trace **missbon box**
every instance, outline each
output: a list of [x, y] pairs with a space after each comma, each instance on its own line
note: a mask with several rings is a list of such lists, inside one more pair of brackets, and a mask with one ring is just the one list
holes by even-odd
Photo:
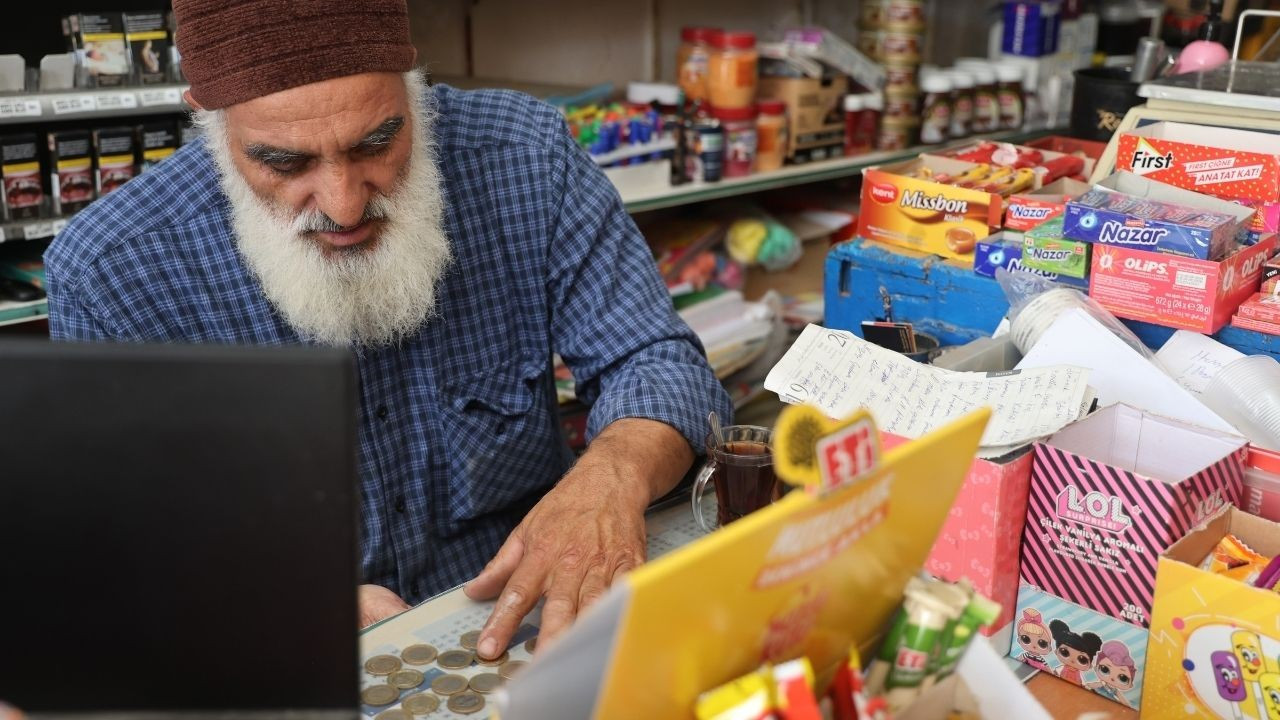
[[1256, 233], [1280, 231], [1280, 136], [1272, 133], [1171, 122], [1160, 122], [1121, 134], [1118, 142], [1116, 167], [1164, 183], [1230, 200], [1238, 200], [1256, 210], [1248, 228]]
[[1221, 261], [1209, 261], [1116, 247], [1094, 247], [1089, 295], [1118, 317], [1210, 334], [1216, 332], [1229, 323], [1235, 310], [1258, 289], [1263, 266], [1280, 245], [1275, 234], [1267, 234], [1252, 246], [1243, 247]]
[[1089, 609], [1145, 628], [1149, 622], [1158, 556], [1205, 517], [1240, 499], [1246, 443], [1243, 438], [1196, 427], [1119, 404], [1106, 408], [1070, 426], [1035, 446], [1027, 517], [1022, 546], [1021, 578], [1024, 582]]
[[1064, 236], [1070, 239], [1127, 249], [1152, 251], [1207, 260], [1220, 258], [1227, 254], [1253, 213], [1251, 209], [1229, 202], [1143, 178], [1131, 173], [1117, 172], [1082, 196], [1068, 202], [1064, 216]]
[[1280, 712], [1280, 657], [1280, 595], [1271, 590], [1253, 587], [1233, 578], [1200, 569], [1200, 564], [1228, 532], [1235, 535], [1257, 552], [1267, 556], [1280, 555], [1280, 525], [1227, 506], [1215, 514], [1160, 556], [1147, 657], [1146, 690], [1142, 718], [1275, 718]]

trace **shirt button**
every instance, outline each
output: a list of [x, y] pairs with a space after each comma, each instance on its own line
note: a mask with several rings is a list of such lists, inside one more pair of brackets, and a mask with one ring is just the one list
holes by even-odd
[[419, 585], [417, 581], [413, 581], [411, 584], [409, 589], [412, 596], [416, 598], [420, 594]]
[[406, 511], [406, 504], [404, 496], [396, 496], [394, 503], [394, 508], [396, 512], [403, 513]]
[[389, 413], [387, 407], [384, 405], [380, 405], [376, 410], [376, 414], [379, 419], [384, 420], [387, 418]]

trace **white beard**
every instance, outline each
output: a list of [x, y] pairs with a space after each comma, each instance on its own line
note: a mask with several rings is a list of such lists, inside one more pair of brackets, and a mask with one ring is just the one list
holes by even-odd
[[406, 170], [390, 194], [372, 198], [369, 212], [386, 216], [374, 247], [326, 254], [317, 241], [300, 232], [316, 214], [279, 208], [257, 196], [234, 165], [222, 112], [197, 112], [196, 123], [206, 131], [206, 144], [220, 171], [222, 188], [229, 199], [239, 252], [259, 282], [266, 297], [291, 327], [308, 341], [333, 346], [383, 347], [412, 336], [435, 313], [437, 284], [449, 265], [451, 253], [444, 226], [444, 202], [431, 134], [434, 116], [424, 105], [424, 83], [417, 71], [404, 74], [410, 109], [404, 131], [412, 134], [412, 150]]

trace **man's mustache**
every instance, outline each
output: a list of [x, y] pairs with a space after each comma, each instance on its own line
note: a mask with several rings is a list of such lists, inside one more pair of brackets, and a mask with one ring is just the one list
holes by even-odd
[[383, 196], [375, 196], [367, 205], [360, 221], [353, 226], [344, 226], [336, 222], [323, 212], [317, 209], [305, 210], [298, 215], [293, 222], [293, 230], [300, 235], [320, 232], [335, 233], [351, 230], [366, 222], [378, 220], [386, 220], [389, 215], [388, 203]]

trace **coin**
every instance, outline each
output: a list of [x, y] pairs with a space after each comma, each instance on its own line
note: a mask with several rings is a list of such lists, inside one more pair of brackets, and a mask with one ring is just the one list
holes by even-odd
[[420, 671], [412, 669], [397, 671], [388, 677], [388, 684], [401, 690], [415, 688], [421, 685], [424, 680], [424, 674]]
[[485, 704], [485, 700], [481, 695], [471, 692], [463, 692], [449, 698], [447, 706], [450, 711], [462, 714], [472, 714], [478, 712], [484, 708]]
[[438, 654], [436, 648], [427, 644], [416, 644], [405, 648], [401, 653], [401, 657], [404, 662], [410, 665], [424, 665], [429, 664], [435, 660]]
[[458, 649], [441, 652], [437, 658], [437, 662], [442, 668], [451, 669], [460, 669], [465, 668], [471, 665], [474, 659], [473, 652], [466, 650], [459, 650]]
[[439, 708], [440, 702], [439, 698], [435, 695], [425, 692], [408, 696], [401, 701], [402, 708], [415, 715], [424, 715], [433, 712]]
[[373, 685], [364, 689], [361, 693], [361, 699], [365, 704], [373, 706], [382, 706], [389, 705], [396, 701], [399, 697], [400, 693], [398, 689], [389, 685]]
[[465, 649], [474, 651], [477, 647], [478, 641], [479, 641], [480, 631], [476, 630], [472, 630], [463, 634], [458, 641], [461, 647]]
[[383, 711], [375, 716], [374, 720], [412, 720], [412, 714], [404, 709], [397, 708]]
[[524, 643], [524, 647], [525, 651], [532, 655], [535, 653], [538, 638], [539, 637], [535, 636]]
[[478, 693], [484, 694], [488, 694], [494, 691], [502, 684], [503, 680], [500, 676], [494, 673], [482, 673], [471, 677], [469, 685], [470, 689]]
[[499, 666], [507, 662], [509, 658], [509, 652], [504, 651], [500, 656], [491, 660], [485, 659], [475, 655], [475, 661], [482, 665], [489, 666]]
[[502, 680], [510, 680], [526, 663], [523, 661], [510, 661], [501, 666], [498, 672], [498, 674]]
[[431, 681], [431, 690], [440, 695], [453, 695], [461, 692], [467, 689], [469, 681], [465, 676], [449, 674], [436, 677]]
[[389, 675], [402, 667], [402, 663], [400, 659], [392, 655], [378, 655], [368, 659], [364, 665], [365, 671], [372, 675]]

